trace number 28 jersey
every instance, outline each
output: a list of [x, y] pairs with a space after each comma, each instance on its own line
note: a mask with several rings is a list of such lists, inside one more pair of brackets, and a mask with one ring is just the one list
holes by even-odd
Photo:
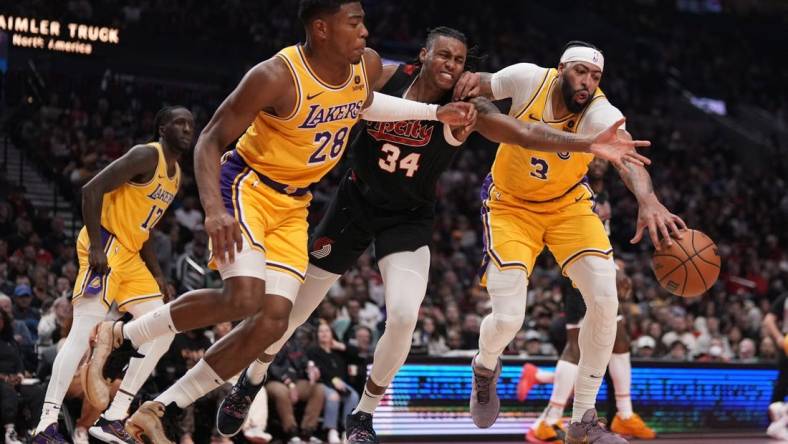
[[[352, 166], [356, 176], [369, 188], [366, 193], [372, 202], [381, 207], [392, 210], [410, 209], [435, 203], [437, 182], [444, 171], [449, 167], [461, 144], [452, 137], [449, 127], [437, 121], [420, 121], [410, 120], [393, 122], [362, 122], [360, 133], [353, 143]], [[412, 65], [400, 65], [380, 92], [394, 96], [403, 97], [416, 78], [417, 68]], [[441, 104], [450, 101], [449, 93], [442, 99]]]
[[276, 116], [261, 110], [237, 143], [237, 152], [252, 169], [277, 182], [298, 188], [305, 188], [321, 179], [339, 161], [350, 138], [350, 130], [359, 120], [368, 92], [366, 73], [363, 60], [359, 64], [349, 65], [349, 77], [341, 85], [331, 85], [321, 80], [310, 66], [300, 44], [282, 49], [276, 56], [285, 62], [295, 85], [296, 105], [289, 116]]

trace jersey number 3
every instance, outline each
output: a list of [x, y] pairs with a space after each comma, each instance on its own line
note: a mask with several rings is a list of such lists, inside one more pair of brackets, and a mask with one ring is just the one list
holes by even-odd
[[387, 158], [381, 158], [378, 163], [381, 169], [390, 173], [394, 173], [398, 168], [404, 170], [407, 177], [413, 177], [418, 169], [419, 167], [419, 161], [421, 154], [415, 153], [411, 153], [401, 159], [400, 158], [401, 151], [399, 147], [388, 143], [386, 143], [380, 148], [383, 153], [387, 154]]
[[531, 157], [531, 164], [534, 168], [530, 173], [531, 176], [536, 178], [540, 180], [547, 180], [548, 167], [548, 163], [543, 159], [535, 157]]

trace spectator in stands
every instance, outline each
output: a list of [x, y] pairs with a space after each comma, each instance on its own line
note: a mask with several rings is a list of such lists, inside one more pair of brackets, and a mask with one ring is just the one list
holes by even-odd
[[653, 337], [647, 336], [640, 336], [635, 343], [635, 356], [639, 358], [650, 358], [654, 357], [656, 342]]
[[23, 356], [19, 345], [14, 338], [13, 322], [5, 310], [0, 310], [0, 421], [7, 444], [21, 444], [15, 426], [21, 415], [26, 417], [23, 422], [26, 428], [33, 427], [33, 421], [40, 416], [43, 403], [44, 390], [37, 384], [23, 384], [25, 370], [23, 360]]
[[349, 357], [357, 354], [357, 350], [353, 347], [335, 339], [331, 328], [327, 322], [321, 320], [317, 332], [317, 344], [308, 350], [309, 359], [313, 361], [320, 371], [320, 381], [323, 385], [325, 392], [325, 401], [323, 427], [328, 430], [328, 443], [341, 443], [338, 432], [338, 428], [340, 416], [340, 405], [342, 409], [342, 419], [350, 414], [357, 404], [359, 399], [358, 393], [349, 385], [348, 368]]
[[373, 336], [372, 330], [365, 326], [357, 326], [355, 331], [354, 338], [350, 340], [348, 344], [356, 348], [357, 354], [349, 356], [348, 369], [349, 384], [355, 389], [357, 393], [362, 393], [366, 382], [368, 373], [367, 370], [372, 361], [374, 355]]
[[425, 316], [420, 322], [420, 324], [414, 332], [413, 344], [411, 353], [414, 353], [414, 349], [432, 356], [438, 356], [446, 353], [449, 349], [446, 343], [446, 339], [438, 330], [435, 320], [430, 316]]
[[[324, 407], [325, 395], [325, 390], [320, 381], [320, 372], [307, 355], [307, 351], [302, 345], [303, 340], [300, 336], [307, 335], [303, 326], [295, 332], [292, 340], [288, 341], [275, 357], [269, 368], [268, 377], [265, 387], [268, 396], [273, 401], [286, 438], [292, 442], [299, 437], [306, 442], [311, 442], [317, 430], [319, 416]], [[297, 421], [295, 415], [295, 406], [301, 402], [305, 403], [304, 413], [301, 421]]]
[[14, 318], [25, 323], [30, 333], [34, 340], [37, 339], [37, 328], [40, 318], [40, 312], [36, 308], [31, 306], [33, 297], [31, 287], [27, 284], [18, 284], [14, 291]]
[[679, 340], [675, 340], [670, 346], [669, 353], [666, 357], [666, 359], [678, 361], [687, 361], [690, 357], [687, 345], [683, 341]]
[[183, 227], [192, 232], [202, 229], [203, 220], [203, 216], [201, 211], [196, 208], [196, 199], [190, 195], [183, 200], [182, 206], [175, 211], [175, 217], [178, 223]]

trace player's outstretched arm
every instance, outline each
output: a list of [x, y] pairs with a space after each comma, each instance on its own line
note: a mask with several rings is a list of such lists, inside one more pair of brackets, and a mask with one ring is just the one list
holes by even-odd
[[[362, 115], [363, 120], [371, 121], [433, 120], [437, 120], [452, 126], [465, 126], [472, 125], [476, 118], [476, 111], [473, 105], [469, 103], [451, 103], [441, 106], [433, 104], [427, 104], [391, 96], [372, 91], [369, 91]], [[368, 48], [363, 56], [368, 80], [373, 89], [379, 89], [383, 86], [380, 83], [384, 70], [379, 55], [373, 50]]]
[[[672, 213], [660, 202], [655, 193], [649, 173], [643, 166], [634, 164], [630, 162], [623, 162], [614, 165], [628, 189], [635, 195], [639, 205], [636, 233], [630, 243], [637, 243], [642, 239], [644, 229], [648, 229], [652, 242], [657, 250], [661, 250], [660, 234], [668, 246], [672, 245], [671, 234], [681, 239], [681, 231], [687, 228], [685, 222], [678, 216]], [[619, 137], [632, 139], [627, 131], [619, 129], [618, 133]]]
[[283, 117], [293, 110], [295, 96], [293, 80], [284, 62], [276, 56], [257, 65], [247, 72], [238, 85], [221, 104], [199, 136], [195, 149], [195, 175], [201, 201], [206, 213], [205, 229], [211, 240], [213, 253], [221, 262], [226, 258], [234, 262], [235, 252], [242, 249], [242, 236], [238, 224], [233, 217], [229, 215], [223, 205], [219, 189], [220, 177], [220, 158], [226, 147], [238, 138], [250, 126], [260, 109]]
[[151, 179], [158, 163], [158, 152], [154, 147], [147, 145], [139, 145], [132, 148], [101, 171], [86, 184], [82, 188], [82, 216], [90, 239], [89, 264], [97, 273], [103, 274], [107, 272], [107, 259], [103, 249], [102, 241], [100, 232], [101, 216], [104, 195], [133, 179], [141, 182], [145, 182]]
[[[488, 98], [476, 97], [471, 100], [478, 112], [477, 122], [474, 129], [478, 131], [487, 138], [495, 142], [512, 144], [540, 151], [551, 152], [588, 152], [614, 163], [619, 163], [625, 160], [642, 165], [650, 163], [648, 159], [636, 152], [636, 148], [642, 146], [649, 146], [648, 142], [611, 137], [607, 133], [623, 124], [623, 119], [615, 124], [609, 129], [596, 136], [590, 137], [557, 130], [548, 125], [525, 122], [499, 112], [498, 108]], [[466, 128], [455, 135], [459, 140], [464, 140], [471, 128]]]

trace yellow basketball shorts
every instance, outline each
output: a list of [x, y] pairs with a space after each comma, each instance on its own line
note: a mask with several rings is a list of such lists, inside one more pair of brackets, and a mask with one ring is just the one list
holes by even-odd
[[549, 202], [536, 203], [523, 200], [508, 194], [496, 187], [489, 174], [483, 184], [481, 191], [484, 253], [482, 268], [483, 284], [488, 264], [493, 263], [500, 269], [521, 268], [529, 275], [539, 254], [547, 246], [565, 274], [567, 266], [584, 255], [612, 256], [612, 248], [603, 224], [593, 210], [593, 193], [587, 185], [581, 183], [560, 198]]
[[[235, 151], [230, 151], [223, 156], [222, 162], [220, 190], [226, 210], [239, 222], [244, 240], [244, 247], [263, 254], [258, 258], [264, 258], [265, 268], [270, 271], [278, 271], [292, 276], [302, 283], [304, 279], [308, 262], [307, 248], [308, 238], [308, 207], [312, 197], [307, 190], [295, 189], [274, 182], [249, 167]], [[240, 266], [241, 271], [232, 273], [236, 275], [246, 275], [265, 279], [265, 274], [251, 268], [263, 263], [260, 259], [249, 260], [249, 267]], [[222, 269], [216, 260], [211, 259], [211, 267]]]
[[109, 271], [103, 275], [94, 272], [89, 265], [89, 258], [90, 240], [86, 228], [82, 227], [77, 240], [77, 252], [79, 263], [79, 270], [75, 283], [72, 302], [76, 304], [83, 298], [97, 298], [109, 309], [113, 302], [117, 304], [118, 310], [125, 312], [130, 305], [162, 297], [160, 289], [153, 276], [146, 266], [138, 251], [127, 249], [112, 233], [101, 227], [102, 244], [107, 257]]

